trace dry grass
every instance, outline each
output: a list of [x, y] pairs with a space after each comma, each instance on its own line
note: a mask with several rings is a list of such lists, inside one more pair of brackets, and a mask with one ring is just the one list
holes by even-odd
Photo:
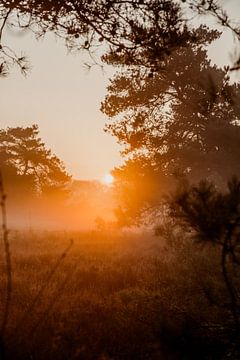
[[[8, 359], [46, 359], [106, 359], [224, 359], [224, 348], [225, 342], [220, 335], [212, 335], [203, 328], [208, 324], [222, 323], [225, 318], [225, 312], [216, 304], [210, 304], [206, 297], [206, 286], [211, 287], [214, 282], [214, 291], [221, 291], [221, 283], [214, 256], [207, 258], [205, 254], [212, 255], [208, 251], [196, 251], [190, 243], [178, 249], [163, 245], [160, 240], [147, 235], [115, 234], [111, 236], [103, 233], [49, 233], [11, 233], [11, 245], [13, 274], [13, 288], [10, 319], [5, 340]], [[3, 266], [1, 261], [1, 282], [0, 295], [3, 299], [4, 291]], [[61, 259], [69, 244], [71, 238], [75, 243], [65, 257]]]

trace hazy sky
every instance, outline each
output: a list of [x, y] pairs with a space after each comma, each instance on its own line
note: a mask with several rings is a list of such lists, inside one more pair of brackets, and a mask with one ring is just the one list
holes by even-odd
[[[116, 143], [116, 140], [109, 135], [104, 133], [103, 128], [107, 118], [99, 111], [100, 103], [104, 98], [110, 70], [103, 74], [100, 68], [93, 68], [90, 72], [86, 72], [83, 65], [83, 55], [69, 55], [61, 41], [56, 41], [54, 37], [49, 35], [42, 41], [37, 41], [28, 33], [21, 37], [8, 34], [8, 42], [12, 43], [14, 48], [21, 50], [28, 55], [32, 69], [25, 79], [17, 70], [5, 79], [0, 79], [0, 89], [1, 95], [0, 100], [1, 112], [0, 127], [15, 126], [26, 126], [35, 123], [39, 125], [40, 135], [48, 147], [52, 149], [55, 154], [63, 160], [69, 172], [78, 178], [93, 179], [100, 179], [114, 167], [120, 163], [119, 147]], [[221, 41], [217, 41], [210, 49], [209, 54], [213, 60], [221, 66], [230, 62], [229, 54], [232, 49], [232, 36], [227, 33], [222, 36]], [[235, 14], [240, 14], [240, 0], [227, 0], [228, 7]]]

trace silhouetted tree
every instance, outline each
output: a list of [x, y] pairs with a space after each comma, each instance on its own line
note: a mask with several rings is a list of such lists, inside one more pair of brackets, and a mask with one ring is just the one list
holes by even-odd
[[231, 22], [217, 1], [211, 0], [192, 0], [179, 2], [172, 0], [131, 0], [127, 1], [115, 0], [84, 1], [76, 0], [33, 0], [29, 1], [21, 0], [14, 1], [8, 0], [2, 0], [0, 6], [0, 51], [1, 55], [0, 74], [5, 75], [10, 65], [17, 64], [24, 73], [28, 70], [25, 56], [18, 56], [4, 41], [4, 29], [9, 26], [18, 31], [30, 30], [35, 33], [37, 37], [45, 35], [49, 30], [64, 39], [69, 49], [74, 50], [85, 49], [89, 51], [94, 50], [95, 46], [103, 43], [108, 44], [108, 54], [103, 60], [113, 62], [113, 58], [117, 63], [123, 56], [126, 63], [155, 68], [159, 66], [159, 59], [163, 60], [174, 49], [185, 44], [189, 40], [188, 17], [182, 8], [182, 4], [195, 13], [212, 14], [222, 25], [231, 29], [239, 39], [239, 28]]
[[[181, 16], [180, 6], [173, 1], [147, 0], [122, 1], [116, 0], [84, 1], [74, 0], [64, 1], [58, 0], [54, 1], [50, 0], [45, 1], [37, 0], [27, 1], [23, 0], [13, 1], [6, 0], [1, 3], [0, 12], [2, 23], [0, 37], [2, 60], [2, 71], [11, 64], [18, 64], [22, 70], [26, 71], [25, 58], [16, 56], [3, 42], [3, 29], [7, 25], [19, 30], [31, 29], [39, 37], [50, 31], [64, 39], [68, 48], [72, 50], [84, 49], [90, 51], [97, 45], [104, 43], [109, 45], [109, 52], [124, 56], [131, 61], [142, 65], [142, 52], [148, 53], [150, 58], [155, 62], [155, 58], [165, 56], [171, 49], [184, 43], [188, 37], [188, 31]], [[147, 62], [143, 65], [150, 66]]]
[[239, 336], [239, 317], [240, 313], [239, 294], [239, 278], [240, 274], [239, 270], [240, 260], [240, 182], [237, 178], [233, 178], [228, 184], [228, 190], [224, 192], [217, 190], [213, 184], [205, 181], [200, 182], [198, 186], [185, 186], [178, 191], [169, 201], [170, 205], [170, 215], [177, 221], [177, 225], [183, 226], [186, 231], [187, 228], [186, 236], [190, 234], [196, 241], [215, 245], [221, 249], [221, 266], [223, 278], [227, 289], [230, 300], [230, 307], [236, 330]]
[[39, 132], [37, 124], [32, 126], [24, 128], [20, 127], [3, 129], [0, 130], [0, 165], [7, 185], [17, 191], [22, 187], [33, 193], [43, 193], [55, 191], [66, 191], [66, 187], [69, 183], [70, 177], [65, 170], [61, 161], [47, 149], [42, 141], [39, 137]]
[[[240, 95], [240, 87], [235, 84], [231, 84], [224, 71], [210, 64], [205, 47], [219, 36], [217, 32], [201, 27], [191, 33], [199, 41], [184, 47], [179, 47], [165, 59], [165, 64], [162, 70], [152, 73], [150, 69], [126, 66], [122, 60], [122, 67], [109, 83], [107, 96], [102, 104], [102, 111], [112, 119], [111, 123], [106, 126], [106, 130], [116, 137], [119, 143], [124, 146], [123, 154], [127, 159], [126, 163], [120, 168], [115, 170], [115, 177], [127, 180], [128, 169], [133, 169], [135, 164], [135, 175], [128, 178], [128, 187], [131, 188], [131, 182], [135, 182], [135, 190], [145, 176], [149, 178], [150, 173], [156, 185], [152, 190], [151, 197], [158, 197], [158, 193], [163, 190], [170, 189], [176, 175], [185, 175], [193, 182], [198, 181], [202, 178], [214, 179], [219, 185], [223, 185], [233, 174], [240, 174], [239, 157], [240, 127], [238, 122], [240, 115], [240, 109], [238, 100]], [[141, 188], [148, 187], [146, 178]], [[138, 188], [139, 202], [142, 193]], [[145, 206], [149, 206], [149, 202], [145, 201]]]

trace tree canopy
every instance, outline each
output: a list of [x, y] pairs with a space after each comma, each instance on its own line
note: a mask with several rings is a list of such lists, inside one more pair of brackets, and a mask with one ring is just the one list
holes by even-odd
[[[223, 26], [232, 30], [236, 37], [240, 38], [239, 25], [234, 24], [216, 0], [184, 0], [180, 1], [168, 0], [129, 0], [125, 1], [119, 0], [93, 0], [89, 1], [71, 0], [66, 1], [58, 0], [18, 0], [14, 1], [8, 0], [3, 0], [0, 5], [0, 71], [1, 75], [5, 75], [11, 65], [17, 64], [25, 74], [27, 70], [27, 63], [25, 57], [14, 52], [5, 41], [4, 34], [6, 27], [10, 27], [14, 30], [19, 31], [31, 30], [37, 37], [43, 36], [49, 31], [64, 39], [69, 50], [80, 50], [84, 49], [93, 53], [97, 46], [102, 46], [104, 53], [103, 60], [117, 63], [123, 57], [126, 63], [155, 68], [159, 66], [159, 62], [164, 60], [176, 47], [183, 46], [190, 40], [194, 41], [189, 30], [189, 19], [192, 14], [211, 14]], [[239, 66], [237, 58], [235, 68]], [[186, 16], [186, 10], [190, 15]]]
[[[127, 160], [123, 167], [115, 171], [115, 176], [122, 179], [136, 164], [134, 177], [128, 177], [128, 180], [137, 182], [141, 177], [140, 173], [152, 173], [152, 177], [158, 184], [158, 188], [171, 188], [174, 176], [181, 174], [187, 176], [190, 181], [194, 182], [204, 178], [214, 180], [221, 186], [234, 174], [240, 174], [239, 158], [240, 128], [239, 124], [240, 112], [239, 102], [240, 90], [239, 85], [231, 84], [229, 78], [224, 71], [211, 64], [207, 56], [206, 46], [220, 35], [215, 31], [209, 31], [205, 26], [191, 32], [199, 41], [184, 47], [179, 47], [167, 57], [163, 69], [152, 73], [150, 69], [135, 67], [124, 66], [124, 59], [120, 69], [111, 81], [108, 87], [108, 94], [102, 104], [102, 110], [112, 121], [106, 126], [106, 130], [116, 137], [119, 143], [124, 146], [123, 153]], [[152, 197], [156, 196], [156, 186], [152, 191]], [[147, 185], [145, 180], [142, 188]]]
[[62, 162], [46, 148], [39, 136], [39, 132], [37, 124], [32, 126], [24, 128], [22, 127], [9, 128], [0, 130], [0, 164], [7, 186], [11, 187], [18, 185], [16, 190], [20, 191], [21, 187], [33, 193], [47, 193], [55, 191], [62, 191], [66, 190], [66, 185], [70, 182], [70, 177], [67, 173]]
[[0, 12], [3, 24], [0, 35], [2, 60], [3, 69], [14, 63], [19, 65], [24, 73], [26, 69], [24, 58], [16, 56], [4, 43], [3, 29], [7, 24], [14, 29], [23, 31], [29, 29], [39, 36], [44, 36], [49, 30], [65, 40], [67, 47], [71, 50], [78, 50], [83, 49], [94, 52], [95, 47], [104, 43], [108, 45], [108, 53], [128, 57], [129, 61], [133, 61], [142, 64], [141, 51], [148, 53], [153, 62], [157, 56], [163, 56], [167, 52], [185, 42], [188, 37], [188, 31], [181, 16], [180, 7], [173, 1], [148, 0], [120, 1], [101, 0], [97, 1], [85, 1], [73, 0], [67, 1], [55, 0], [42, 1], [36, 0], [30, 1], [20, 0], [12, 2], [8, 0], [1, 3]]

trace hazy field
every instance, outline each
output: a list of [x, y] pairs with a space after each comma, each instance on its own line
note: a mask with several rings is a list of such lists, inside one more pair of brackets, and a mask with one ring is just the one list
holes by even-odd
[[[188, 242], [166, 244], [163, 240], [147, 235], [123, 233], [110, 235], [98, 232], [78, 233], [29, 233], [11, 232], [10, 237], [11, 245], [13, 286], [10, 316], [5, 340], [7, 359], [187, 359], [217, 359], [234, 358], [226, 325], [228, 314], [222, 307], [208, 299], [207, 292], [222, 293], [222, 283], [215, 249], [200, 249]], [[3, 256], [1, 256], [1, 313], [2, 315], [5, 295], [5, 275], [3, 265]], [[69, 250], [71, 238], [74, 242]]]

